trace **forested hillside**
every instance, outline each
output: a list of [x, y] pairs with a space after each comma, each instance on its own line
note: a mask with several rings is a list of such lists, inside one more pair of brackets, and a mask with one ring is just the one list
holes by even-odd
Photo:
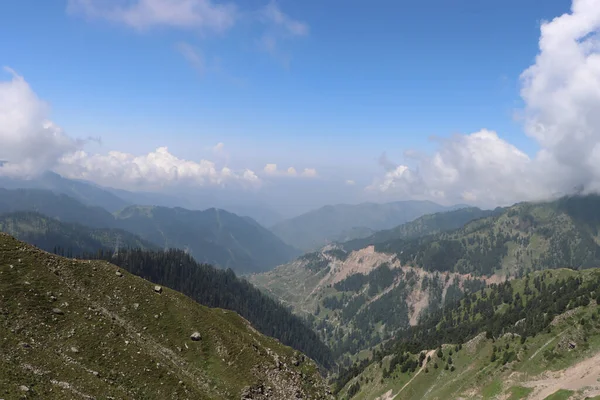
[[0, 230], [46, 251], [70, 257], [79, 256], [85, 253], [93, 253], [99, 250], [111, 250], [117, 248], [159, 249], [157, 246], [127, 231], [116, 229], [95, 229], [76, 224], [68, 223], [33, 212], [14, 212], [16, 213], [0, 214]]
[[388, 230], [382, 230], [365, 237], [354, 240], [347, 241], [342, 244], [343, 248], [348, 251], [357, 250], [367, 246], [397, 240], [421, 237], [441, 232], [449, 231], [461, 228], [467, 223], [478, 219], [501, 214], [503, 209], [499, 208], [495, 210], [484, 210], [474, 207], [469, 207], [451, 211], [446, 211], [433, 214], [428, 214]]
[[[342, 371], [336, 381], [336, 391], [342, 391], [342, 398], [370, 399], [389, 391], [389, 398], [399, 395], [407, 399], [438, 398], [453, 398], [470, 393], [472, 397], [486, 396], [486, 391], [509, 392], [517, 390], [528, 394], [549, 383], [528, 383], [544, 370], [565, 368], [587, 357], [596, 356], [600, 346], [600, 317], [596, 304], [600, 299], [600, 270], [596, 269], [580, 272], [564, 269], [529, 273], [523, 278], [496, 284], [468, 295], [458, 301], [450, 302], [441, 309], [429, 313], [419, 325], [400, 332], [370, 358]], [[512, 373], [513, 378], [503, 386], [501, 377]]]
[[556, 201], [544, 203], [523, 203], [507, 208], [499, 215], [477, 220], [469, 223], [460, 229], [419, 238], [394, 240], [375, 244], [376, 251], [395, 255], [403, 265], [412, 265], [430, 271], [451, 271], [481, 275], [489, 275], [498, 272], [505, 274], [522, 275], [528, 271], [561, 267], [586, 268], [600, 266], [599, 230], [600, 226], [600, 197], [596, 195], [566, 197]]
[[486, 285], [485, 281], [453, 273], [426, 272], [421, 269], [401, 266], [393, 256], [374, 252], [371, 247], [350, 253], [338, 248], [327, 248], [319, 252], [306, 254], [295, 261], [267, 273], [249, 276], [250, 281], [272, 296], [291, 306], [294, 312], [309, 319], [322, 340], [330, 346], [336, 359], [344, 365], [348, 365], [351, 358], [364, 350], [368, 350], [393, 337], [396, 332], [417, 324], [421, 316], [429, 310], [439, 309], [445, 302], [459, 299], [465, 291], [475, 291]]
[[164, 399], [259, 399], [260, 394], [268, 393], [271, 398], [286, 399], [298, 397], [308, 399], [326, 399], [330, 397], [315, 364], [300, 353], [272, 339], [258, 333], [248, 322], [232, 311], [207, 308], [179, 293], [134, 276], [116, 266], [104, 261], [79, 261], [48, 254], [0, 232], [0, 397], [7, 399]]
[[264, 334], [277, 338], [283, 343], [301, 351], [321, 364], [325, 368], [331, 367], [333, 361], [332, 353], [304, 321], [287, 310], [284, 306], [265, 295], [246, 281], [236, 277], [232, 270], [218, 270], [209, 265], [199, 264], [189, 255], [180, 250], [174, 250], [155, 252], [148, 252], [140, 250], [121, 250], [117, 255], [112, 252], [102, 252], [86, 255], [86, 258], [94, 257], [107, 260], [141, 277], [182, 292], [201, 304], [235, 311], [251, 322], [254, 327]]
[[134, 233], [165, 248], [179, 248], [187, 251], [200, 262], [208, 263], [225, 268], [231, 268], [238, 273], [245, 273], [265, 271], [289, 261], [299, 254], [297, 250], [285, 244], [271, 232], [248, 217], [240, 217], [226, 211], [212, 208], [204, 211], [193, 211], [179, 208], [151, 207], [131, 206], [117, 213], [117, 226]]

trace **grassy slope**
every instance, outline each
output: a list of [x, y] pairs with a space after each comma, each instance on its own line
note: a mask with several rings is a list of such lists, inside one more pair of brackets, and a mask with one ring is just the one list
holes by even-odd
[[[377, 363], [372, 364], [358, 377], [351, 380], [341, 392], [339, 398], [343, 399], [347, 398], [347, 390], [354, 382], [361, 382], [361, 391], [353, 399], [373, 399], [387, 394], [390, 400], [396, 395], [396, 399], [439, 399], [464, 398], [486, 399], [505, 398], [517, 399], [538, 395], [533, 389], [542, 387], [541, 380], [545, 371], [561, 371], [581, 361], [600, 354], [600, 310], [594, 301], [589, 306], [573, 309], [556, 318], [550, 330], [529, 338], [522, 344], [518, 336], [506, 335], [495, 340], [486, 339], [484, 333], [465, 344], [460, 351], [455, 352], [455, 344], [444, 345], [445, 360], [440, 360], [435, 354], [427, 366], [429, 372], [401, 373], [399, 366], [388, 379], [383, 379], [383, 370], [388, 367], [390, 357], [386, 357], [381, 366]], [[576, 275], [584, 278], [600, 274], [597, 269], [580, 272], [564, 269], [553, 271], [554, 280]], [[517, 359], [502, 366], [501, 360], [505, 351], [514, 352]], [[452, 358], [455, 371], [445, 370], [449, 350], [453, 350]], [[500, 349], [497, 353], [498, 361], [491, 362], [493, 345]], [[519, 280], [513, 282], [516, 292], [522, 292], [523, 286]], [[567, 345], [568, 341], [576, 343], [576, 348], [571, 350]], [[587, 394], [579, 391], [574, 398], [584, 398]], [[587, 321], [585, 325], [580, 324], [582, 317]], [[434, 363], [438, 363], [438, 369], [434, 368]], [[508, 343], [510, 350], [505, 350]]]
[[[108, 263], [70, 260], [54, 256], [29, 246], [6, 235], [0, 233], [0, 398], [15, 398], [22, 394], [35, 398], [54, 399], [84, 398], [88, 396], [111, 396], [122, 399], [183, 398], [214, 399], [240, 398], [240, 394], [246, 386], [261, 385], [272, 388], [274, 398], [289, 398], [294, 390], [300, 390], [308, 398], [324, 398], [325, 391], [314, 364], [308, 359], [294, 366], [293, 360], [304, 360], [300, 354], [272, 339], [261, 335], [235, 313], [201, 306], [181, 294], [165, 288], [161, 294], [155, 293], [151, 283], [122, 271], [118, 277], [117, 267]], [[197, 331], [203, 336], [201, 341], [190, 341], [190, 334]], [[54, 308], [62, 309], [62, 314], [53, 313]], [[20, 386], [26, 386], [29, 392], [21, 391]]]

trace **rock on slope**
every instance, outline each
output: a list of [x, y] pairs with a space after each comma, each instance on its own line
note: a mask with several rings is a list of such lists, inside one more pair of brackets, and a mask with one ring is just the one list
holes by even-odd
[[[36, 398], [53, 399], [94, 398], [145, 399], [161, 398], [204, 399], [260, 399], [327, 398], [326, 390], [313, 362], [302, 355], [272, 339], [261, 335], [246, 321], [233, 312], [201, 306], [181, 294], [168, 289], [157, 290], [153, 284], [105, 262], [76, 261], [54, 256], [0, 233], [0, 398]], [[199, 337], [190, 337], [197, 332]]]

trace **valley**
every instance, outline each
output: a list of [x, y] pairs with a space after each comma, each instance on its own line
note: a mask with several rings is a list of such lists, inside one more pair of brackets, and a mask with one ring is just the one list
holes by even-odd
[[[215, 209], [200, 211], [149, 206], [129, 206], [113, 214], [98, 207], [90, 207], [66, 196], [38, 190], [21, 189], [7, 192], [1, 201], [0, 230], [54, 253], [95, 261], [74, 261], [78, 265], [108, 262], [125, 272], [181, 292], [197, 304], [227, 310], [246, 319], [255, 334], [274, 338], [311, 360], [322, 384], [319, 396], [326, 396], [329, 389], [337, 399], [432, 399], [455, 398], [501, 399], [526, 398], [545, 399], [560, 390], [569, 391], [573, 399], [596, 395], [595, 372], [586, 373], [600, 350], [596, 286], [600, 280], [595, 265], [600, 254], [598, 242], [600, 198], [594, 195], [566, 197], [551, 202], [523, 203], [493, 210], [463, 208], [425, 215], [384, 231], [361, 230], [367, 236], [330, 244], [272, 268], [286, 254], [267, 251], [278, 247], [293, 250], [253, 220]], [[551, 282], [565, 297], [540, 319], [533, 310], [549, 306], [541, 301]], [[225, 269], [234, 259], [237, 272], [251, 271], [238, 278], [233, 271]], [[85, 393], [67, 380], [50, 379], [64, 386]], [[223, 384], [238, 391], [252, 388]], [[32, 249], [40, 257], [54, 257]], [[233, 395], [222, 391], [216, 398]], [[565, 291], [569, 284], [577, 290]], [[492, 308], [486, 302], [495, 298]], [[559, 268], [573, 265], [573, 270]]]

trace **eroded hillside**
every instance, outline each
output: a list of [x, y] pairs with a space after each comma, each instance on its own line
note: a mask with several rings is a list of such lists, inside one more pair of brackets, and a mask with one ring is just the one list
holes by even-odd
[[281, 266], [270, 272], [250, 277], [251, 282], [292, 307], [296, 313], [308, 316], [321, 336], [334, 350], [337, 356], [352, 355], [375, 346], [392, 336], [397, 331], [417, 324], [423, 312], [441, 307], [448, 300], [457, 299], [466, 291], [476, 291], [488, 283], [498, 281], [501, 277], [495, 276], [476, 279], [467, 274], [429, 272], [419, 268], [402, 265], [396, 256], [375, 251], [373, 245], [350, 253], [334, 246], [329, 246], [318, 252], [308, 254], [289, 264]]
[[80, 261], [66, 259], [49, 254], [0, 233], [0, 397], [59, 399], [90, 398], [148, 399], [159, 398], [233, 399], [292, 398], [327, 398], [326, 390], [314, 363], [300, 353], [260, 334], [234, 312], [204, 307], [177, 292], [153, 284], [103, 261]]

